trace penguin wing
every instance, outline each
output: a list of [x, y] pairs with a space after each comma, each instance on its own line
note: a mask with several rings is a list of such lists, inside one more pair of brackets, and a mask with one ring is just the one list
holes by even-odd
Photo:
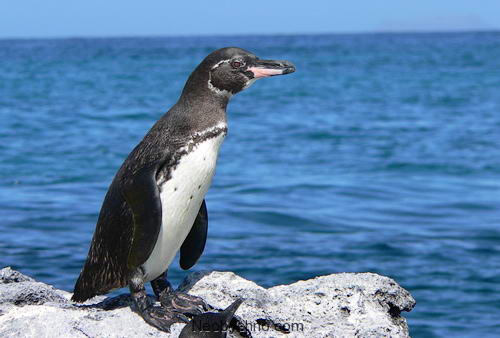
[[162, 210], [159, 188], [156, 182], [156, 174], [160, 163], [154, 163], [140, 169], [124, 181], [122, 187], [122, 193], [125, 200], [132, 213], [133, 221], [132, 238], [133, 238], [128, 255], [127, 264], [130, 269], [134, 269], [146, 262], [153, 250], [161, 228]]
[[75, 285], [73, 299], [75, 301], [82, 302], [97, 295], [106, 293], [110, 290], [126, 286], [131, 272], [146, 261], [154, 248], [161, 226], [162, 209], [159, 189], [156, 183], [156, 174], [158, 170], [169, 158], [169, 154], [161, 154], [151, 161], [133, 161], [140, 165], [130, 166], [131, 161], [127, 159], [118, 172], [110, 186], [103, 203], [87, 259]]
[[181, 246], [180, 253], [180, 265], [182, 269], [187, 270], [194, 266], [200, 257], [204, 250], [207, 236], [208, 224], [208, 215], [205, 200], [203, 200], [202, 204], [192, 227], [188, 235]]

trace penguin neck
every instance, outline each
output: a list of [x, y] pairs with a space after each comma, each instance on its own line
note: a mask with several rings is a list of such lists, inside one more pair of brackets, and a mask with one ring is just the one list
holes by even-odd
[[210, 71], [206, 69], [206, 65], [200, 64], [189, 77], [185, 85], [180, 98], [183, 104], [194, 105], [199, 105], [215, 107], [219, 108], [225, 111], [230, 98], [231, 98], [232, 94], [226, 91], [222, 91], [212, 86], [210, 79]]
[[209, 79], [208, 72], [199, 72], [195, 71], [188, 79], [177, 104], [183, 108], [184, 112], [189, 118], [190, 122], [194, 129], [201, 130], [215, 126], [227, 122], [226, 111], [230, 96], [223, 93], [219, 93], [209, 87]]
[[201, 108], [211, 110], [221, 110], [225, 112], [227, 108], [229, 102], [230, 96], [224, 94], [220, 94], [215, 92], [208, 88], [208, 84], [206, 84], [205, 88], [196, 88], [196, 90], [188, 90], [184, 89], [182, 94], [179, 99], [179, 103], [184, 105], [187, 107], [193, 107], [195, 110]]

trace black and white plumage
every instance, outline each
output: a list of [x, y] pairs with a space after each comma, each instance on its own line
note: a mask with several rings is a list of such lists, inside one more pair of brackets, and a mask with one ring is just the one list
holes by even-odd
[[[188, 269], [194, 265], [202, 254], [206, 241], [208, 221], [204, 197], [210, 185], [215, 169], [218, 151], [227, 132], [226, 109], [231, 96], [248, 87], [258, 78], [294, 72], [294, 65], [285, 61], [259, 60], [255, 55], [238, 48], [223, 48], [208, 55], [190, 76], [177, 103], [163, 116], [155, 124], [130, 154], [118, 171], [110, 186], [103, 203], [87, 259], [75, 286], [73, 300], [81, 302], [114, 289], [129, 286], [133, 294], [143, 292], [145, 282], [154, 281], [162, 277], [180, 249], [180, 264], [183, 269]], [[141, 313], [149, 323], [161, 329], [166, 329], [152, 320]], [[144, 313], [150, 304], [138, 304], [139, 311]], [[136, 297], [136, 303], [143, 301]]]

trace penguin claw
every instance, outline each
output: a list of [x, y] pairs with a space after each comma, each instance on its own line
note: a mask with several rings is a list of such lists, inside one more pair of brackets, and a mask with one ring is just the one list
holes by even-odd
[[151, 306], [140, 313], [142, 317], [147, 323], [160, 330], [166, 332], [170, 333], [170, 328], [173, 324], [178, 323], [188, 323], [189, 319], [181, 313], [174, 311], [170, 311], [162, 307], [155, 306]]
[[164, 308], [169, 309], [189, 315], [193, 316], [202, 314], [206, 311], [210, 310], [211, 308], [202, 298], [190, 295], [183, 292], [175, 291], [173, 292], [165, 292], [160, 295], [160, 302]]

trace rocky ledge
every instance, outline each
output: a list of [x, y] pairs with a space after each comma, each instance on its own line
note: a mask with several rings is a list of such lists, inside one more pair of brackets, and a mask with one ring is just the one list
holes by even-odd
[[[246, 299], [235, 313], [254, 337], [410, 337], [406, 319], [401, 316], [401, 311], [411, 311], [415, 304], [413, 297], [392, 279], [372, 273], [339, 273], [266, 289], [233, 273], [212, 271], [191, 273], [179, 286], [181, 290], [203, 298], [213, 307], [223, 309], [239, 298]], [[102, 296], [82, 305], [70, 302], [71, 294], [35, 280], [7, 267], [0, 271], [0, 337], [133, 337], [140, 336], [163, 337], [178, 337], [184, 324], [173, 325], [171, 335], [159, 331], [149, 326], [132, 310], [130, 298], [126, 295], [111, 298]], [[227, 337], [239, 337], [238, 333], [230, 332]]]

